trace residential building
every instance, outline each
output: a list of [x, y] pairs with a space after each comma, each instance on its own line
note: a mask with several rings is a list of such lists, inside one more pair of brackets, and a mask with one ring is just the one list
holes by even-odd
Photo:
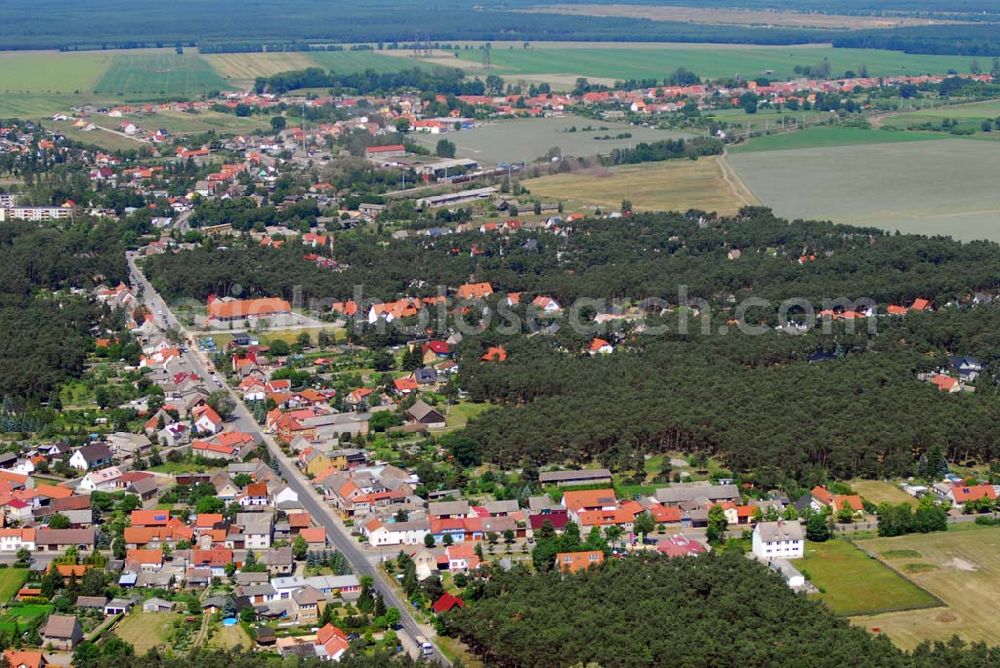
[[758, 559], [768, 561], [780, 559], [792, 559], [804, 557], [804, 543], [805, 539], [803, 527], [798, 521], [779, 521], [772, 522], [759, 522], [754, 529], [752, 540], [752, 552]]
[[107, 444], [102, 442], [90, 444], [75, 451], [69, 460], [70, 466], [79, 470], [87, 470], [108, 465], [112, 462], [112, 454], [111, 450]]
[[590, 551], [559, 553], [556, 556], [555, 565], [560, 571], [571, 574], [579, 572], [604, 563], [604, 552], [595, 550]]
[[71, 651], [83, 638], [82, 628], [76, 616], [61, 615], [53, 614], [49, 618], [41, 634], [44, 645], [50, 645], [55, 649], [65, 651]]
[[606, 469], [585, 469], [587, 470], [567, 471], [552, 471], [539, 473], [539, 483], [544, 486], [548, 485], [565, 486], [592, 484], [610, 484], [612, 481], [612, 476], [610, 471]]

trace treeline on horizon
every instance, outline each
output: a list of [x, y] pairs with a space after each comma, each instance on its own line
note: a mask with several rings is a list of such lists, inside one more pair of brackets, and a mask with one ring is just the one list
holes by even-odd
[[[501, 10], [476, 10], [473, 0], [455, 0], [443, 6], [429, 7], [414, 0], [396, 0], [371, 3], [351, 2], [317, 4], [301, 0], [255, 6], [252, 11], [236, 0], [219, 0], [208, 4], [195, 0], [156, 4], [149, 0], [103, 0], [99, 5], [72, 3], [67, 0], [42, 0], [30, 3], [8, 0], [1, 5], [5, 20], [0, 25], [0, 50], [35, 49], [103, 49], [205, 45], [205, 52], [220, 52], [229, 44], [236, 51], [252, 50], [252, 43], [272, 45], [279, 50], [305, 50], [309, 45], [330, 42], [411, 42], [419, 35], [433, 40], [532, 41], [598, 41], [728, 43], [779, 45], [834, 42], [839, 45], [883, 44], [890, 48], [915, 53], [947, 53], [959, 55], [1000, 55], [1000, 39], [995, 26], [937, 26], [857, 32], [775, 27], [767, 28], [657, 21], [620, 17], [594, 17], [508, 11], [535, 5], [530, 2], [516, 3]], [[971, 16], [981, 10], [995, 14], [995, 7], [982, 7], [982, 0], [968, 0], [956, 8], [909, 0], [899, 3], [901, 11], [965, 11]], [[847, 1], [815, 9], [828, 12], [875, 13], [866, 4]]]
[[313, 67], [305, 69], [280, 73], [267, 77], [257, 77], [255, 84], [256, 93], [268, 92], [278, 94], [305, 88], [348, 89], [360, 94], [401, 89], [414, 89], [450, 95], [482, 95], [487, 91], [484, 82], [478, 78], [466, 79], [464, 72], [456, 68], [409, 68], [396, 72], [378, 73], [371, 69], [353, 73], [339, 73]]

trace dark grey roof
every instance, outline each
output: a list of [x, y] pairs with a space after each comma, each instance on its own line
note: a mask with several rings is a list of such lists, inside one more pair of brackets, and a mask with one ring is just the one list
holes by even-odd
[[560, 482], [581, 480], [610, 479], [611, 475], [610, 471], [606, 469], [588, 469], [586, 470], [558, 471], [543, 472], [539, 474], [539, 482], [544, 483], [556, 483]]
[[664, 488], [656, 489], [655, 494], [656, 500], [666, 504], [694, 501], [705, 498], [709, 501], [728, 500], [737, 500], [740, 496], [736, 485], [709, 485], [693, 483], [691, 484], [679, 484]]
[[88, 464], [100, 461], [109, 460], [113, 457], [108, 444], [102, 443], [95, 443], [82, 447], [79, 451]]

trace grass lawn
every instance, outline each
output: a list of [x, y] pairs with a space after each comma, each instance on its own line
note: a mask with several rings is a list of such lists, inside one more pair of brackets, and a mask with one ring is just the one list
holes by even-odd
[[177, 54], [171, 50], [154, 53], [114, 55], [111, 64], [95, 86], [95, 91], [103, 94], [159, 96], [189, 95], [225, 89], [226, 81], [205, 61], [196, 53]]
[[[258, 339], [261, 345], [267, 345], [272, 342], [279, 339], [283, 340], [290, 345], [296, 344], [301, 333], [307, 333], [314, 345], [320, 331], [325, 331], [336, 341], [346, 340], [346, 329], [332, 326], [310, 327], [283, 330], [279, 329], [269, 331], [265, 333], [247, 335]], [[210, 334], [208, 336], [213, 339], [218, 349], [222, 350], [234, 338], [234, 334], [224, 333]], [[330, 355], [320, 355], [326, 357]]]
[[213, 467], [202, 464], [197, 464], [193, 462], [172, 462], [166, 461], [158, 466], [149, 468], [150, 471], [169, 474], [203, 472], [207, 470], [211, 470]]
[[215, 627], [213, 635], [206, 644], [206, 647], [211, 648], [227, 649], [241, 647], [248, 650], [252, 645], [252, 641], [248, 636], [240, 624], [227, 627], [220, 623]]
[[868, 628], [878, 628], [900, 646], [909, 649], [925, 640], [946, 640], [955, 634], [970, 642], [980, 641], [994, 644], [1000, 631], [1000, 617], [991, 613], [1000, 602], [1000, 529], [980, 526], [977, 530], [953, 531], [942, 533], [916, 534], [894, 538], [879, 538], [858, 542], [859, 547], [876, 554], [907, 577], [942, 600], [946, 607], [884, 614], [854, 620]]
[[704, 157], [695, 161], [675, 160], [607, 168], [601, 168], [566, 174], [558, 174], [525, 181], [524, 185], [535, 195], [548, 199], [568, 200], [570, 204], [599, 206], [605, 209], [618, 210], [623, 199], [631, 200], [634, 210], [675, 210], [684, 211], [693, 208], [733, 215], [740, 207], [754, 202], [753, 197], [721, 157]]
[[492, 407], [489, 403], [474, 403], [466, 401], [462, 401], [454, 405], [448, 406], [446, 420], [448, 429], [457, 429], [465, 426], [469, 419], [476, 417]]
[[875, 504], [888, 503], [896, 505], [905, 503], [915, 507], [918, 500], [905, 492], [895, 485], [884, 481], [862, 480], [855, 480], [848, 483], [856, 492], [865, 499]]
[[733, 147], [733, 153], [767, 151], [867, 144], [908, 142], [943, 139], [949, 136], [942, 133], [930, 132], [910, 132], [881, 130], [836, 126], [822, 126], [791, 132], [769, 135], [752, 139], [748, 142]]
[[18, 569], [8, 568], [6, 569], [0, 569], [0, 602], [8, 602], [14, 597], [19, 589], [23, 586], [27, 579], [28, 573], [28, 569]]
[[54, 609], [52, 605], [42, 604], [27, 604], [25, 605], [16, 605], [8, 608], [0, 618], [0, 630], [4, 630], [15, 632], [22, 630], [36, 620], [50, 614]]
[[137, 654], [143, 654], [155, 647], [164, 647], [168, 645], [168, 637], [174, 621], [183, 618], [183, 615], [172, 613], [146, 613], [139, 611], [134, 611], [122, 619], [115, 628], [113, 633], [120, 638], [133, 645]]
[[865, 615], [894, 610], [924, 608], [939, 605], [938, 600], [879, 561], [870, 557], [862, 550], [843, 540], [831, 540], [825, 543], [806, 542], [806, 556], [793, 564], [815, 585], [826, 592], [818, 595], [835, 614], [844, 616]]

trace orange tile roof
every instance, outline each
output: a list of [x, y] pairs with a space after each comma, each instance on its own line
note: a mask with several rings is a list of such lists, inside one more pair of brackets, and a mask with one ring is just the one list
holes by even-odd
[[481, 283], [465, 284], [459, 287], [456, 292], [457, 299], [481, 299], [493, 293], [492, 286], [486, 281]]
[[212, 318], [241, 318], [249, 315], [259, 317], [279, 313], [291, 313], [291, 307], [288, 301], [278, 298], [262, 298], [260, 299], [236, 300], [223, 301], [217, 299], [208, 304], [208, 315]]
[[163, 551], [160, 549], [130, 549], [127, 553], [125, 562], [129, 563], [144, 564], [162, 564], [163, 560]]
[[132, 510], [130, 517], [132, 527], [154, 526], [166, 526], [170, 518], [169, 511], [165, 510]]
[[495, 346], [489, 348], [485, 354], [480, 358], [484, 361], [495, 361], [502, 362], [507, 359], [507, 351], [501, 346]]
[[570, 510], [579, 510], [585, 508], [596, 508], [604, 506], [617, 505], [617, 501], [614, 490], [609, 488], [603, 489], [566, 491], [563, 496], [563, 506]]
[[326, 535], [325, 528], [321, 527], [313, 527], [311, 528], [302, 529], [299, 533], [308, 543], [325, 543], [326, 539]]
[[202, 513], [197, 516], [195, 527], [199, 528], [211, 528], [223, 521], [223, 515], [219, 514]]
[[562, 572], [575, 573], [588, 569], [593, 565], [599, 565], [604, 563], [604, 553], [600, 551], [571, 552], [557, 553], [556, 558], [556, 565]]

